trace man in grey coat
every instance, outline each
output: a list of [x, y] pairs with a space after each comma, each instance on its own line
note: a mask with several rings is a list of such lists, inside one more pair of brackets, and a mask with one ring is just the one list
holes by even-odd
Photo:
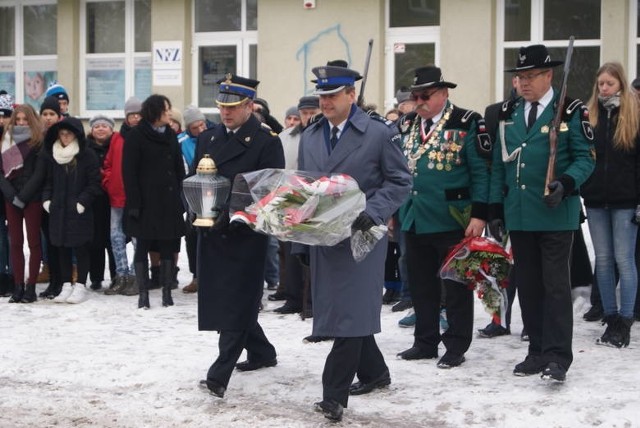
[[[323, 400], [315, 405], [330, 420], [340, 421], [349, 396], [363, 394], [390, 384], [389, 370], [373, 336], [381, 331], [380, 320], [381, 300], [384, 278], [384, 263], [387, 245], [385, 236], [360, 264], [354, 261], [348, 239], [332, 247], [316, 246], [309, 248], [308, 261], [310, 265], [313, 306], [313, 336], [335, 337], [334, 344], [326, 360], [322, 378], [323, 388]], [[358, 72], [331, 63], [327, 66], [315, 67], [312, 71], [317, 77], [315, 94], [320, 95], [320, 107], [324, 117], [307, 127], [301, 138], [298, 160], [300, 170], [320, 172], [325, 174], [344, 173], [354, 178], [366, 196], [366, 207], [352, 224], [352, 229], [365, 231], [375, 225], [384, 224], [404, 201], [411, 187], [411, 179], [406, 162], [398, 144], [399, 136], [392, 124], [369, 116], [357, 107], [354, 83], [362, 78]], [[359, 381], [351, 385], [356, 373]]]

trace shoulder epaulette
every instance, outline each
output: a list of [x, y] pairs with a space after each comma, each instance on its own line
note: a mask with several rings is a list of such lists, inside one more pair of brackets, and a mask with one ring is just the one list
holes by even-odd
[[396, 125], [394, 121], [387, 119], [380, 115], [374, 112], [376, 114], [369, 114], [370, 117], [375, 120], [379, 122], [383, 123], [388, 127], [392, 128], [396, 128]]
[[399, 128], [401, 133], [404, 134], [408, 132], [411, 126], [417, 115], [417, 113], [415, 112], [409, 112], [398, 119], [397, 124], [398, 128]]
[[498, 117], [499, 120], [506, 120], [510, 118], [520, 98], [510, 99], [504, 101], [501, 106], [499, 110]]
[[590, 141], [594, 141], [594, 134], [589, 119], [589, 114], [587, 106], [579, 99], [572, 99], [566, 96], [565, 101], [565, 106], [562, 112], [562, 122], [570, 122], [575, 113], [579, 111], [579, 117], [580, 119], [582, 132], [586, 139]]
[[277, 137], [278, 135], [278, 134], [274, 132], [270, 126], [265, 123], [261, 123], [261, 130], [266, 132], [273, 136]]

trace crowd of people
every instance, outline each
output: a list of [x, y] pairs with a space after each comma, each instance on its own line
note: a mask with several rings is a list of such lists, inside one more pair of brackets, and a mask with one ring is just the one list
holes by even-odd
[[[415, 329], [413, 344], [396, 355], [403, 360], [436, 359], [438, 369], [461, 367], [473, 339], [473, 290], [438, 275], [449, 250], [464, 238], [490, 236], [511, 248], [514, 263], [509, 279], [506, 324], [492, 320], [477, 336], [488, 339], [510, 334], [510, 311], [517, 289], [528, 352], [512, 370], [515, 376], [536, 375], [562, 383], [572, 362], [573, 296], [591, 288], [592, 307], [584, 317], [588, 321], [602, 320], [607, 329], [594, 342], [616, 348], [629, 346], [632, 324], [640, 315], [637, 292], [640, 209], [640, 125], [639, 78], [630, 84], [621, 63], [608, 62], [595, 72], [591, 98], [585, 103], [562, 95], [552, 84], [555, 69], [563, 61], [553, 60], [544, 44], [521, 47], [511, 72], [513, 89], [510, 98], [487, 107], [484, 115], [455, 105], [449, 97], [458, 84], [446, 80], [441, 69], [433, 65], [416, 68], [412, 85], [397, 92], [397, 106], [383, 116], [357, 102], [356, 83], [362, 76], [341, 59], [313, 68], [315, 90], [285, 112], [283, 126], [271, 113], [268, 102], [257, 97], [259, 81], [231, 74], [218, 81], [217, 103], [221, 123], [213, 123], [194, 105], [178, 111], [164, 95], [126, 100], [123, 126], [116, 132], [114, 120], [101, 114], [90, 118], [87, 136], [81, 121], [68, 115], [69, 98], [62, 84], [51, 85], [38, 113], [28, 105], [15, 105], [10, 94], [0, 94], [2, 148], [0, 186], [4, 200], [0, 214], [0, 287], [10, 303], [34, 303], [40, 264], [48, 266], [48, 286], [38, 297], [64, 303], [81, 303], [103, 287], [107, 265], [111, 282], [104, 294], [138, 295], [138, 309], [150, 308], [149, 289], [162, 288], [161, 306], [173, 306], [172, 290], [177, 288], [177, 262], [183, 235], [193, 280], [182, 292], [197, 293], [199, 329], [219, 332], [218, 354], [199, 386], [213, 395], [224, 398], [233, 370], [252, 371], [277, 365], [277, 351], [258, 322], [264, 288], [275, 291], [266, 298], [284, 303], [275, 312], [313, 318], [313, 332], [305, 341], [333, 340], [322, 375], [322, 399], [314, 407], [331, 421], [340, 421], [350, 396], [370, 393], [391, 383], [391, 375], [373, 335], [380, 332], [381, 305], [394, 304], [393, 311], [413, 310], [398, 323]], [[243, 187], [222, 203], [212, 227], [195, 227], [182, 192], [183, 178], [193, 175], [204, 156], [214, 160], [219, 175], [242, 187], [241, 174], [269, 168], [347, 174], [355, 179], [366, 198], [365, 209], [353, 220], [352, 230], [365, 232], [378, 225], [387, 225], [389, 231], [361, 263], [354, 260], [348, 240], [331, 247], [284, 242], [257, 232], [231, 215], [254, 202]], [[580, 226], [587, 219], [596, 259], [593, 273]], [[555, 161], [550, 164], [550, 140], [557, 142]], [[133, 260], [127, 259], [127, 242], [136, 246]], [[26, 235], [30, 255], [25, 263], [23, 230]], [[464, 223], [453, 212], [468, 213]], [[237, 362], [245, 349], [247, 361]]]

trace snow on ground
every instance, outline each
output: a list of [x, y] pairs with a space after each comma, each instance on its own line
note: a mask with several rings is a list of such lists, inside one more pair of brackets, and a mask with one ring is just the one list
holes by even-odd
[[[196, 387], [217, 355], [217, 333], [197, 331], [197, 296], [174, 291], [175, 307], [163, 308], [160, 303], [160, 290], [151, 291], [151, 310], [137, 310], [137, 297], [111, 296], [91, 291], [91, 299], [79, 305], [57, 304], [41, 300], [33, 304], [7, 304], [8, 298], [0, 298], [0, 427], [313, 427], [334, 426], [311, 406], [321, 398], [321, 372], [332, 343], [304, 344], [301, 339], [311, 332], [311, 319], [303, 321], [296, 315], [279, 315], [271, 311], [282, 303], [264, 300], [265, 309], [260, 316], [261, 324], [278, 351], [278, 366], [247, 373], [234, 372], [224, 400], [208, 395]], [[376, 338], [391, 370], [392, 382], [390, 388], [351, 398], [340, 426], [359, 427], [640, 427], [640, 327], [633, 325], [631, 348], [619, 350], [595, 345], [595, 339], [604, 332], [600, 323], [586, 323], [581, 316], [589, 307], [581, 296], [574, 305], [574, 361], [565, 384], [549, 384], [536, 376], [520, 378], [512, 375], [513, 366], [526, 356], [527, 344], [520, 341], [521, 322], [519, 308], [515, 303], [511, 336], [488, 339], [474, 339], [463, 366], [448, 370], [437, 369], [435, 360], [403, 361], [394, 356], [412, 344], [412, 329], [400, 329], [396, 323], [404, 314], [392, 313], [389, 305], [382, 308], [383, 331]], [[483, 328], [489, 320], [479, 301], [475, 304], [475, 328]], [[181, 257], [180, 285], [185, 286], [190, 281], [185, 257]]]

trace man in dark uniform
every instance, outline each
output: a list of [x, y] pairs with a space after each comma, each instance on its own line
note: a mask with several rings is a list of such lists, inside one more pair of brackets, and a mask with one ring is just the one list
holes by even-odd
[[[440, 68], [431, 65], [416, 69], [411, 97], [417, 102], [415, 111], [401, 118], [400, 125], [403, 136], [403, 145], [413, 177], [413, 190], [409, 199], [400, 209], [400, 219], [406, 238], [409, 285], [416, 317], [413, 347], [398, 354], [399, 358], [409, 360], [437, 358], [440, 340], [445, 346], [446, 352], [437, 363], [438, 368], [449, 368], [461, 365], [472, 340], [473, 318], [473, 291], [461, 284], [450, 280], [443, 280], [445, 295], [448, 329], [441, 336], [439, 319], [441, 299], [441, 280], [438, 275], [440, 266], [451, 248], [465, 237], [482, 236], [488, 210], [489, 171], [487, 161], [491, 152], [491, 141], [487, 134], [481, 114], [454, 106], [449, 100], [449, 89], [458, 85], [445, 81]], [[469, 224], [463, 225], [451, 214], [455, 212], [470, 212]]]
[[[229, 211], [242, 210], [253, 201], [230, 198], [211, 230], [200, 230], [197, 255], [199, 286], [198, 309], [200, 330], [215, 330], [220, 332], [218, 357], [209, 370], [206, 379], [199, 384], [218, 397], [223, 397], [234, 367], [239, 370], [246, 371], [277, 365], [275, 348], [268, 340], [258, 322], [259, 305], [261, 301], [268, 236], [254, 232], [247, 227], [235, 223], [229, 224]], [[209, 154], [217, 166], [219, 174], [233, 181], [237, 174], [268, 168], [284, 168], [284, 157], [282, 145], [278, 136], [251, 114], [258, 81], [228, 74], [226, 78], [219, 82], [219, 93], [216, 100], [220, 110], [222, 124], [203, 132], [198, 138], [193, 168], [205, 154]], [[247, 349], [247, 361], [236, 364], [243, 349]]]
[[[316, 410], [323, 412], [326, 418], [336, 421], [340, 420], [350, 395], [366, 394], [391, 383], [388, 368], [374, 338], [374, 334], [380, 332], [381, 292], [384, 280], [384, 261], [386, 256], [387, 240], [384, 236], [361, 263], [354, 260], [348, 239], [332, 247], [314, 246], [309, 248], [310, 275], [313, 305], [313, 336], [335, 337], [333, 347], [327, 357], [322, 378], [323, 401], [316, 403]], [[332, 63], [326, 66], [316, 67], [312, 70], [317, 77], [315, 94], [320, 95], [320, 106], [323, 117], [306, 128], [301, 137], [298, 160], [299, 170], [347, 174], [355, 179], [366, 196], [366, 206], [353, 223], [351, 229], [365, 231], [376, 225], [384, 224], [407, 196], [411, 180], [405, 160], [397, 143], [399, 136], [394, 124], [386, 125], [384, 120], [369, 116], [356, 105], [355, 81], [361, 78], [358, 72]], [[351, 385], [356, 373], [359, 381]]]
[[[490, 197], [492, 216], [490, 227], [492, 235], [499, 236], [504, 219], [509, 230], [517, 273], [517, 286], [523, 321], [530, 338], [528, 354], [525, 360], [515, 366], [514, 375], [523, 376], [541, 373], [543, 378], [564, 381], [572, 359], [572, 336], [573, 316], [570, 277], [570, 258], [574, 233], [579, 227], [580, 200], [577, 189], [590, 175], [595, 165], [590, 152], [593, 134], [588, 121], [588, 112], [579, 100], [566, 100], [563, 106], [557, 107], [559, 93], [552, 88], [553, 68], [563, 62], [552, 61], [544, 44], [520, 48], [516, 67], [505, 71], [515, 73], [521, 97], [512, 102], [501, 113], [495, 148], [493, 155]], [[558, 136], [555, 180], [548, 184], [549, 195], [544, 195], [546, 174], [549, 161], [549, 147], [550, 125], [558, 108], [564, 109]]]

